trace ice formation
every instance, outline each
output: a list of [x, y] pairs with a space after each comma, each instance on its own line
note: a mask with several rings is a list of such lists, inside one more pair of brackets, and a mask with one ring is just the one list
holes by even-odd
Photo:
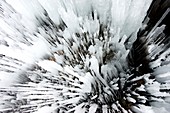
[[162, 1], [158, 0], [154, 1], [150, 0], [49, 0], [1, 0], [0, 3], [0, 98], [0, 112], [5, 113], [66, 113], [122, 113], [170, 113], [170, 55], [170, 38], [168, 20], [170, 16], [169, 0]]

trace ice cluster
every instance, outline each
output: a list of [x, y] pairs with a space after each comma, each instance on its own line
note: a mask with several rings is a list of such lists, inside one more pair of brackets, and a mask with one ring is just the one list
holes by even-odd
[[1, 0], [0, 3], [0, 99], [0, 112], [5, 113], [15, 112], [16, 113], [63, 113], [67, 112], [82, 113], [146, 113], [166, 113], [170, 112], [170, 55], [170, 36], [163, 32], [167, 29], [167, 25], [162, 23], [169, 14], [170, 8], [163, 12], [160, 19], [150, 28], [149, 23], [150, 18], [147, 15], [149, 7], [151, 7], [152, 0], [50, 0]]

